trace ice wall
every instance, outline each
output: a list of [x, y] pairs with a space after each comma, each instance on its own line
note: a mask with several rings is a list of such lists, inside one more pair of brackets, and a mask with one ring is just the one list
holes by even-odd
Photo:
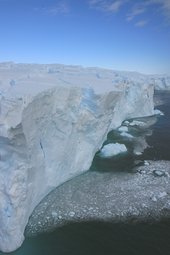
[[91, 68], [84, 69], [79, 67], [56, 65], [18, 65], [11, 63], [0, 65], [0, 162], [0, 250], [7, 252], [13, 251], [21, 245], [24, 239], [24, 230], [30, 215], [35, 207], [45, 195], [46, 195], [53, 189], [64, 182], [83, 172], [88, 170], [95, 154], [101, 147], [109, 131], [114, 128], [120, 126], [121, 122], [127, 118], [146, 116], [154, 114], [153, 109], [153, 85], [148, 82], [135, 81], [117, 74], [113, 71]]

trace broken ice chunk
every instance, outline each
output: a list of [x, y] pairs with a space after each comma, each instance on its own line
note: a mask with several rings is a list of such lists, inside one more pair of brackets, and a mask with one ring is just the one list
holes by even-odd
[[159, 115], [163, 116], [164, 114], [164, 113], [157, 109], [155, 109], [154, 112], [155, 115]]
[[100, 156], [104, 158], [108, 158], [119, 154], [122, 153], [127, 152], [127, 149], [125, 145], [123, 144], [116, 143], [113, 143], [105, 145], [101, 150], [100, 155]]

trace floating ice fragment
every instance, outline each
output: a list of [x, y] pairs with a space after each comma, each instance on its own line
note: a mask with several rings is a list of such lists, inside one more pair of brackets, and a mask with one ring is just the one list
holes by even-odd
[[164, 192], [160, 192], [158, 196], [160, 198], [165, 198], [163, 197], [167, 196], [167, 192], [163, 191]]
[[125, 124], [123, 125], [129, 126], [130, 122], [126, 120], [127, 121], [122, 122]]
[[144, 164], [145, 166], [149, 166], [150, 164], [148, 161], [144, 160]]
[[136, 151], [134, 151], [134, 154], [137, 155], [142, 155], [142, 152]]
[[121, 134], [120, 135], [125, 137], [132, 138], [134, 137], [130, 134], [126, 132], [121, 132]]
[[133, 126], [145, 127], [146, 124], [144, 124], [146, 123], [141, 121], [135, 120], [134, 120], [128, 125]]
[[125, 145], [123, 144], [115, 143], [111, 143], [113, 144], [108, 144], [103, 147], [100, 153], [100, 156], [106, 158], [107, 158], [117, 155], [121, 153], [127, 152], [127, 149]]
[[53, 211], [52, 214], [52, 215], [54, 218], [58, 216], [57, 212]]
[[72, 217], [76, 216], [75, 215], [75, 212], [71, 211], [70, 213], [69, 211], [69, 216]]
[[164, 206], [163, 209], [168, 210], [170, 210], [170, 201], [167, 201]]
[[152, 196], [151, 199], [153, 202], [157, 202], [157, 198], [154, 196]]
[[155, 177], [160, 177], [165, 176], [165, 172], [161, 170], [155, 170], [154, 169], [153, 174]]
[[118, 132], [119, 131], [121, 136], [128, 137], [129, 138], [133, 138], [133, 136], [132, 135], [128, 133], [128, 127], [126, 126], [121, 126], [118, 128]]
[[154, 112], [155, 115], [159, 115], [163, 116], [164, 114], [164, 113], [157, 109], [155, 109]]
[[126, 126], [120, 126], [118, 129], [118, 131], [123, 132], [128, 132], [128, 127]]

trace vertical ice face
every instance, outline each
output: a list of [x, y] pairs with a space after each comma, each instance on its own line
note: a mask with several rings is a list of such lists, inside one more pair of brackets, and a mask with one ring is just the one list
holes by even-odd
[[27, 155], [27, 149], [25, 137], [22, 128], [21, 124], [12, 129], [10, 137], [0, 137], [0, 201], [0, 246], [2, 251], [11, 251], [15, 249], [21, 245], [24, 238], [23, 234], [24, 230], [24, 227], [22, 223], [22, 220], [25, 215], [26, 210], [29, 210], [29, 207], [27, 199], [28, 191], [28, 171], [29, 167]]
[[[61, 66], [56, 66], [57, 71], [49, 73], [47, 67], [37, 67], [32, 70], [30, 66], [19, 67], [14, 65], [15, 72], [9, 68], [9, 74], [5, 69], [2, 73], [6, 73], [1, 84], [0, 119], [0, 237], [0, 250], [7, 252], [12, 251], [20, 246], [24, 238], [23, 233], [29, 217], [35, 207], [45, 195], [46, 195], [54, 188], [71, 178], [89, 169], [95, 153], [100, 149], [109, 131], [113, 128], [120, 126], [121, 122], [127, 118], [139, 117], [153, 114], [153, 87], [146, 83], [125, 82], [121, 80], [119, 84], [113, 85], [113, 80], [114, 76], [111, 71], [97, 71], [97, 77], [95, 70], [70, 68], [66, 67], [65, 72]], [[11, 80], [15, 80], [15, 84], [11, 84]]]

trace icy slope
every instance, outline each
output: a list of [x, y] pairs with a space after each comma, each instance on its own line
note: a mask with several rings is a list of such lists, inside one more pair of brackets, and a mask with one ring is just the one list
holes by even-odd
[[130, 79], [130, 74], [126, 75], [109, 70], [100, 69], [58, 65], [34, 65], [6, 63], [0, 65], [0, 250], [8, 252], [14, 250], [22, 244], [24, 237], [23, 233], [29, 217], [35, 207], [45, 195], [57, 186], [79, 174], [84, 171], [88, 170], [95, 154], [101, 147], [106, 138], [108, 132], [112, 129], [120, 126], [121, 122], [127, 118], [145, 116], [154, 114], [153, 107], [153, 86], [149, 79], [148, 81], [141, 79]]

